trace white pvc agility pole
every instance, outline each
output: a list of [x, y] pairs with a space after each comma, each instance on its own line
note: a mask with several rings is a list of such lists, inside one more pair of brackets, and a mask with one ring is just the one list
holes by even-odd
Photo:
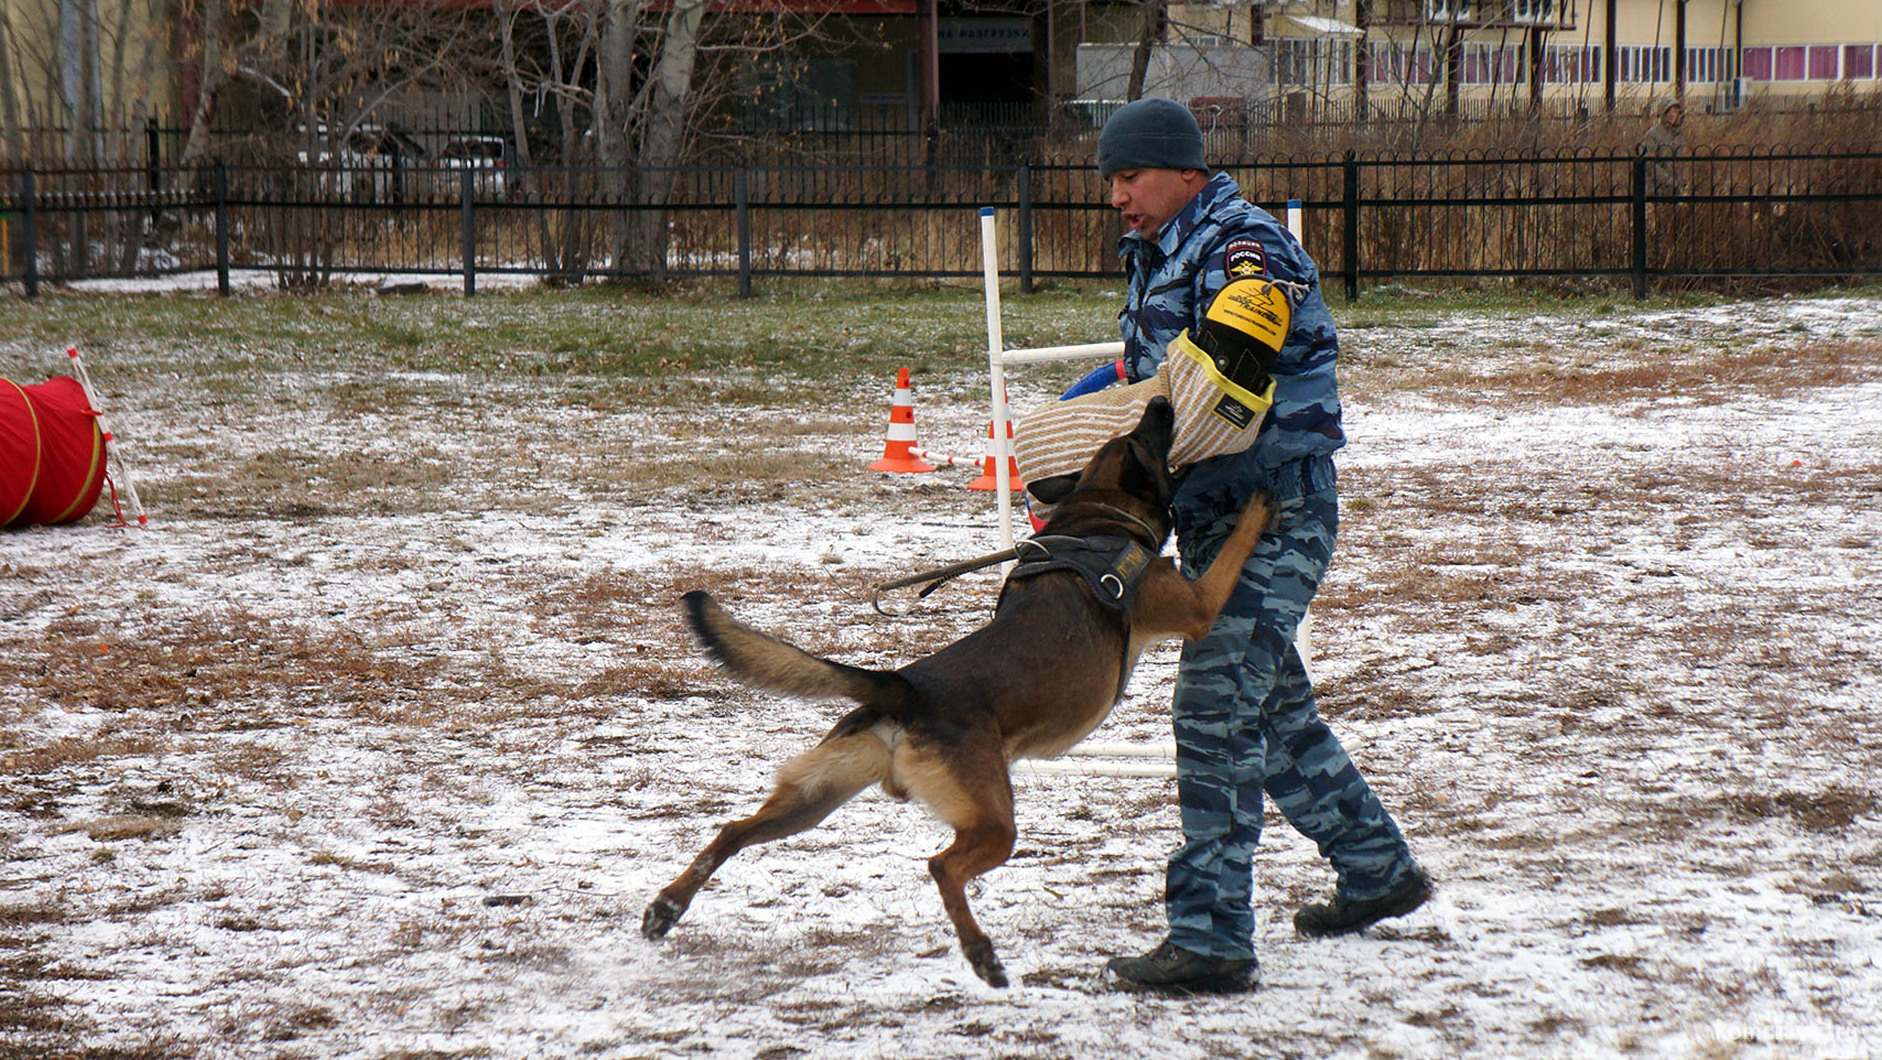
[[1013, 549], [1011, 482], [1008, 453], [1010, 443], [1004, 436], [1008, 419], [1003, 368], [1003, 336], [1001, 318], [994, 209], [984, 206], [981, 211], [981, 234], [992, 414], [989, 449], [995, 464], [994, 472], [1000, 527], [1000, 549]]
[[[1303, 615], [1297, 627], [1295, 642], [1296, 650], [1304, 669], [1308, 668], [1311, 650], [1312, 628], [1312, 612], [1310, 608]], [[1284, 220], [1285, 226], [1296, 242], [1304, 245], [1302, 201], [1298, 199], [1288, 199], [1284, 211]]]
[[67, 354], [89, 406], [96, 415], [99, 429], [107, 445], [107, 458], [115, 450], [118, 462], [124, 481], [126, 497], [130, 504], [134, 518], [140, 527], [147, 527], [148, 522], [135, 488], [130, 466], [121, 446], [114, 447], [110, 444], [117, 439], [105, 420], [103, 411], [78, 350], [74, 347], [68, 347]]

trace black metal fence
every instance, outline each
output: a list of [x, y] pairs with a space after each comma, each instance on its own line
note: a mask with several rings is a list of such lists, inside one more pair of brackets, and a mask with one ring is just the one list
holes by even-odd
[[[725, 167], [644, 171], [476, 166], [293, 168], [216, 165], [199, 169], [23, 170], [0, 174], [0, 277], [35, 295], [43, 284], [212, 270], [226, 294], [232, 273], [264, 271], [286, 287], [315, 286], [348, 276], [445, 275], [474, 295], [480, 275], [519, 274], [556, 282], [635, 277], [729, 277], [746, 293], [755, 280], [787, 276], [956, 277], [980, 274], [978, 208], [1002, 210], [1000, 261], [1025, 290], [1041, 278], [1115, 277], [1117, 223], [1102, 183], [1087, 166], [832, 168]], [[1418, 277], [1605, 278], [1643, 295], [1659, 279], [1674, 278], [1860, 277], [1882, 275], [1882, 153], [1826, 153], [1787, 148], [1648, 157], [1636, 154], [1273, 157], [1224, 166], [1252, 201], [1278, 212], [1289, 199], [1301, 203], [1304, 244], [1349, 300], [1368, 282]]]

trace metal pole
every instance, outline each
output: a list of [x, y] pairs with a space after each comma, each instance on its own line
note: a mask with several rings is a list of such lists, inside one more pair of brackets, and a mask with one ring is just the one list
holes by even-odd
[[1344, 295], [1347, 302], [1356, 301], [1359, 296], [1360, 261], [1359, 214], [1360, 172], [1355, 153], [1348, 149], [1343, 162], [1343, 249]]
[[21, 176], [22, 214], [22, 249], [23, 281], [26, 295], [30, 298], [38, 296], [39, 290], [39, 280], [37, 264], [36, 227], [36, 181], [34, 172], [30, 167], [22, 170]]
[[153, 199], [149, 219], [154, 231], [161, 218], [161, 210], [156, 201], [162, 189], [161, 160], [160, 156], [161, 144], [159, 127], [156, 119], [152, 117], [146, 121], [147, 185]]
[[1646, 159], [1644, 153], [1637, 152], [1632, 161], [1632, 193], [1631, 198], [1632, 230], [1632, 280], [1633, 294], [1636, 300], [1646, 299], [1648, 286], [1647, 264], [1648, 256]]
[[992, 417], [988, 450], [993, 461], [999, 520], [1001, 549], [1011, 549], [1014, 544], [1012, 521], [1011, 479], [1004, 428], [1008, 418], [1003, 370], [1003, 346], [994, 208], [981, 208], [981, 237]]
[[215, 200], [214, 204], [217, 282], [218, 296], [225, 298], [230, 296], [230, 260], [227, 214], [228, 196], [227, 168], [219, 158], [214, 165], [212, 181]]
[[1022, 294], [1031, 294], [1033, 290], [1033, 249], [1031, 169], [1029, 164], [1023, 164], [1019, 167], [1018, 180], [1018, 217], [1016, 234], [1018, 242], [1020, 290]]
[[1618, 59], [1617, 0], [1606, 0], [1604, 18], [1604, 43], [1602, 59], [1603, 97], [1604, 110], [1610, 114], [1614, 111], [1616, 103], [1616, 88], [1617, 78], [1615, 66]]
[[460, 190], [462, 227], [461, 232], [461, 250], [463, 266], [463, 292], [466, 297], [473, 297], [475, 293], [475, 243], [473, 177], [473, 169], [467, 166], [461, 172]]
[[736, 229], [738, 264], [738, 291], [740, 299], [750, 299], [752, 292], [750, 227], [750, 211], [748, 170], [741, 166], [735, 173]]

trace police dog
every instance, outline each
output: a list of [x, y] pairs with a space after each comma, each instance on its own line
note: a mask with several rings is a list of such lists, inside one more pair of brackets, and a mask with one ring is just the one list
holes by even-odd
[[1169, 510], [1177, 482], [1167, 465], [1175, 419], [1168, 401], [1153, 399], [1135, 429], [1104, 444], [1058, 501], [1041, 537], [1127, 539], [1144, 549], [1141, 579], [1121, 607], [1100, 601], [1098, 580], [1066, 568], [1008, 581], [991, 622], [974, 633], [896, 671], [877, 671], [827, 661], [738, 623], [702, 591], [683, 598], [687, 618], [710, 655], [736, 678], [759, 689], [792, 696], [845, 698], [858, 703], [815, 747], [786, 762], [770, 798], [752, 816], [727, 824], [681, 875], [657, 894], [643, 914], [642, 933], [650, 939], [666, 935], [715, 871], [741, 848], [806, 831], [867, 786], [879, 783], [892, 797], [918, 799], [955, 830], [953, 842], [928, 865], [972, 970], [993, 987], [1007, 986], [1005, 971], [967, 905], [965, 884], [1008, 860], [1016, 839], [1010, 760], [1058, 756], [1093, 730], [1120, 698], [1133, 664], [1147, 645], [1179, 635], [1196, 640], [1206, 635], [1273, 513], [1265, 494], [1251, 500], [1209, 570], [1191, 582], [1161, 553], [1170, 532]]

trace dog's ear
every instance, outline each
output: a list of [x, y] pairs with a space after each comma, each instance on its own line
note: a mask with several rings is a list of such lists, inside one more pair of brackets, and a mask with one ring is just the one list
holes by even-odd
[[1071, 474], [1061, 474], [1026, 483], [1026, 489], [1038, 502], [1048, 505], [1061, 503], [1076, 487], [1079, 476]]

